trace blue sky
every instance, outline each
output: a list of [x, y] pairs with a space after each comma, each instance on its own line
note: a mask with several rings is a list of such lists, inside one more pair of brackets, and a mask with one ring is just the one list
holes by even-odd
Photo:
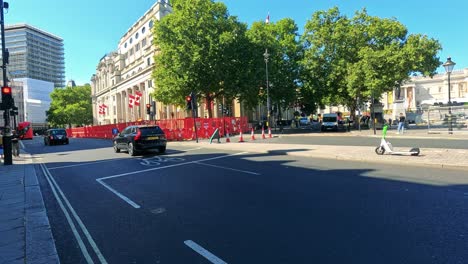
[[[136, 20], [140, 18], [156, 0], [81, 0], [77, 1], [65, 0], [5, 0], [10, 3], [10, 8], [5, 15], [5, 24], [11, 24], [24, 22], [64, 38], [65, 54], [66, 80], [74, 79], [79, 86], [89, 81], [99, 60], [105, 54], [116, 49], [120, 38]], [[342, 13], [352, 17], [354, 12], [365, 7], [370, 15], [389, 18], [393, 17], [408, 27], [410, 33], [421, 33], [437, 39], [442, 43], [443, 49], [439, 54], [441, 61], [445, 61], [449, 55], [456, 64], [455, 69], [468, 68], [468, 16], [466, 12], [468, 5], [468, 0], [449, 0], [445, 1], [427, 0], [293, 0], [286, 1], [279, 0], [223, 0], [231, 15], [238, 16], [240, 21], [250, 24], [255, 21], [264, 20], [270, 11], [271, 22], [288, 17], [294, 19], [298, 25], [301, 34], [305, 23], [315, 11], [328, 9], [334, 6], [338, 6]]]

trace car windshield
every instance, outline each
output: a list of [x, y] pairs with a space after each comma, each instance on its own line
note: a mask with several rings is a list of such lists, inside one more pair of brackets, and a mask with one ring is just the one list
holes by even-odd
[[139, 128], [142, 134], [143, 135], [158, 134], [162, 134], [164, 133], [160, 127], [158, 126], [155, 126], [151, 127], [141, 127]]
[[337, 118], [335, 117], [324, 117], [323, 120], [323, 122], [336, 122]]
[[66, 131], [64, 130], [52, 130], [51, 133], [53, 135], [66, 135]]

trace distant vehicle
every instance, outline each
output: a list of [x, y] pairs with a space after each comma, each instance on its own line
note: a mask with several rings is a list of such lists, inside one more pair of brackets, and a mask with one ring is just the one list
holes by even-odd
[[299, 120], [300, 127], [301, 126], [306, 126], [310, 125], [310, 121], [309, 118], [305, 117], [301, 117]]
[[113, 139], [113, 147], [115, 152], [118, 153], [122, 150], [126, 150], [131, 156], [135, 156], [142, 152], [154, 149], [158, 149], [159, 153], [164, 153], [166, 150], [167, 140], [165, 135], [162, 129], [158, 126], [134, 125], [136, 126], [129, 126], [127, 127]]
[[330, 113], [328, 114], [323, 114], [322, 120], [321, 131], [326, 131], [330, 130], [337, 131], [343, 129], [344, 129], [343, 124], [343, 123], [339, 121], [339, 119], [338, 114], [334, 113]]
[[18, 122], [18, 127], [17, 129], [20, 135], [20, 139], [22, 140], [29, 139], [33, 139], [33, 130], [31, 127], [31, 123], [29, 122], [20, 122], [19, 124]]
[[44, 137], [44, 143], [47, 147], [47, 145], [65, 144], [69, 144], [69, 140], [67, 136], [66, 130], [61, 128], [56, 128], [58, 129], [50, 129], [45, 132]]

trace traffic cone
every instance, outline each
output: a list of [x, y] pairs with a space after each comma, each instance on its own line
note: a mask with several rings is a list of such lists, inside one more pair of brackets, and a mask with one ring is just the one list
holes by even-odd
[[269, 138], [272, 138], [272, 134], [270, 126], [268, 129]]
[[240, 132], [240, 137], [238, 142], [240, 143], [245, 142], [243, 139], [242, 130]]
[[251, 140], [255, 140], [254, 130], [252, 127], [251, 132]]
[[262, 139], [266, 139], [265, 135], [265, 131], [263, 126], [262, 128]]
[[226, 143], [232, 142], [230, 140], [230, 138], [229, 131], [227, 131], [226, 136]]

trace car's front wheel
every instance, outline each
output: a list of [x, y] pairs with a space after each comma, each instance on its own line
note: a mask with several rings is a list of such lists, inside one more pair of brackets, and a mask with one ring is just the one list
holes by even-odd
[[117, 144], [118, 143], [114, 141], [113, 146], [114, 151], [115, 153], [119, 153], [120, 152], [120, 148], [118, 148]]

